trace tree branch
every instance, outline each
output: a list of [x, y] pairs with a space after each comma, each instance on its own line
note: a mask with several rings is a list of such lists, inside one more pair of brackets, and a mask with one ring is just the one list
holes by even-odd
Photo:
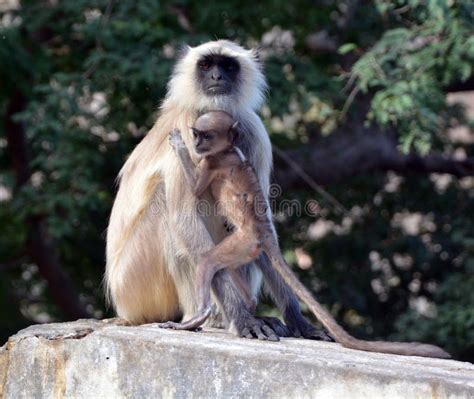
[[[285, 151], [286, 156], [297, 162], [300, 167], [318, 184], [331, 184], [358, 175], [368, 174], [377, 171], [394, 171], [403, 175], [415, 174], [446, 173], [459, 178], [470, 176], [474, 176], [474, 158], [469, 158], [465, 160], [458, 160], [438, 154], [423, 156], [416, 154], [402, 154], [397, 148], [397, 142], [391, 134], [360, 128], [355, 132], [350, 134], [344, 133], [334, 133], [326, 139], [322, 139], [298, 149]], [[285, 188], [301, 186], [305, 183], [295, 168], [281, 167], [277, 165], [275, 172], [276, 181]]]
[[471, 77], [464, 81], [458, 81], [452, 82], [445, 88], [445, 92], [449, 93], [454, 92], [470, 91], [474, 90], [474, 76], [471, 76]]

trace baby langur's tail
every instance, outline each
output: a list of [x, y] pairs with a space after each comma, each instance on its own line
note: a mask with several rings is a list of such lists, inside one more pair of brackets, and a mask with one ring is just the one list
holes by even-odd
[[366, 341], [357, 339], [348, 334], [335, 320], [330, 313], [325, 310], [314, 298], [308, 289], [303, 285], [292, 271], [283, 258], [278, 248], [272, 243], [269, 248], [265, 248], [268, 255], [273, 265], [283, 278], [288, 285], [294, 290], [299, 299], [305, 303], [316, 317], [330, 333], [334, 339], [344, 347], [366, 351], [395, 354], [401, 355], [430, 357], [439, 358], [450, 358], [450, 354], [438, 347], [433, 345], [413, 342], [409, 343], [399, 342], [373, 341]]

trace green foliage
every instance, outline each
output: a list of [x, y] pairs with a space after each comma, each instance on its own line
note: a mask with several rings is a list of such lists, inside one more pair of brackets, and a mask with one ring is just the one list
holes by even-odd
[[[115, 178], [127, 155], [151, 127], [181, 43], [195, 44], [216, 38], [228, 38], [249, 46], [260, 44], [270, 89], [267, 105], [262, 114], [275, 144], [281, 147], [313, 147], [315, 141], [339, 129], [349, 131], [361, 120], [397, 136], [403, 151], [427, 152], [431, 148], [449, 153], [454, 147], [472, 157], [473, 144], [450, 142], [445, 132], [450, 126], [467, 121], [463, 109], [446, 104], [446, 87], [472, 78], [474, 55], [471, 1], [391, 1], [359, 2], [351, 18], [348, 11], [353, 1], [321, 2], [275, 0], [249, 3], [228, 0], [207, 4], [193, 1], [67, 0], [54, 2], [28, 0], [15, 10], [0, 9], [0, 221], [2, 232], [0, 243], [0, 311], [3, 337], [28, 323], [65, 318], [48, 294], [47, 285], [27, 251], [31, 217], [44, 216], [64, 269], [80, 291], [81, 300], [98, 318], [107, 315], [101, 289], [104, 260], [104, 233], [115, 193]], [[472, 292], [474, 230], [468, 215], [474, 214], [472, 181], [451, 179], [440, 189], [432, 176], [401, 178], [395, 189], [386, 189], [394, 180], [393, 174], [374, 173], [326, 187], [350, 212], [345, 216], [332, 211], [328, 203], [308, 187], [288, 192], [280, 199], [318, 200], [322, 208], [320, 216], [277, 215], [279, 235], [288, 260], [296, 265], [295, 247], [306, 251], [315, 264], [299, 276], [351, 331], [366, 338], [386, 337], [395, 332], [398, 339], [417, 339], [446, 346], [457, 357], [473, 360], [474, 299]], [[18, 188], [13, 162], [7, 151], [5, 123], [13, 98], [23, 97], [25, 106], [12, 117], [24, 127], [29, 151], [30, 182]], [[337, 41], [338, 52], [312, 53], [305, 43], [306, 36], [321, 28]], [[414, 215], [422, 220], [417, 231], [407, 231], [399, 220]], [[312, 232], [318, 222], [326, 223], [327, 232], [315, 236]], [[421, 312], [416, 303], [427, 303], [434, 312]], [[292, 38], [285, 44], [278, 44], [284, 31]]]
[[375, 45], [355, 63], [352, 72], [357, 78], [356, 86], [364, 92], [371, 90], [375, 92], [371, 104], [371, 109], [368, 115], [369, 120], [385, 127], [396, 126], [400, 136], [400, 144], [404, 152], [409, 152], [413, 146], [420, 153], [427, 153], [433, 140], [446, 129], [448, 116], [444, 95], [444, 89], [453, 82], [464, 81], [471, 77], [474, 60], [474, 38], [471, 33], [474, 20], [471, 1], [399, 1], [395, 2], [380, 0], [375, 3], [384, 16], [389, 27]]

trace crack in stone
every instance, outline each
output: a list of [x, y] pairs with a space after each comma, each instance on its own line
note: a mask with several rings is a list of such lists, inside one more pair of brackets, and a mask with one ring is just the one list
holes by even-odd
[[[49, 340], [60, 340], [77, 339], [81, 339], [89, 335], [90, 334], [95, 331], [94, 329], [90, 328], [83, 328], [85, 329], [80, 329], [69, 333], [63, 334], [59, 333], [59, 334], [52, 335], [44, 334], [36, 334], [32, 336], [34, 336], [38, 338], [43, 338]], [[29, 337], [24, 337], [27, 338]]]

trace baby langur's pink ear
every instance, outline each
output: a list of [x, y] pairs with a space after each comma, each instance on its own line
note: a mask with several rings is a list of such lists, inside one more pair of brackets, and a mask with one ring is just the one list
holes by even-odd
[[228, 132], [229, 142], [233, 144], [237, 141], [238, 138], [240, 133], [239, 129], [240, 127], [240, 123], [237, 121], [233, 123]]

